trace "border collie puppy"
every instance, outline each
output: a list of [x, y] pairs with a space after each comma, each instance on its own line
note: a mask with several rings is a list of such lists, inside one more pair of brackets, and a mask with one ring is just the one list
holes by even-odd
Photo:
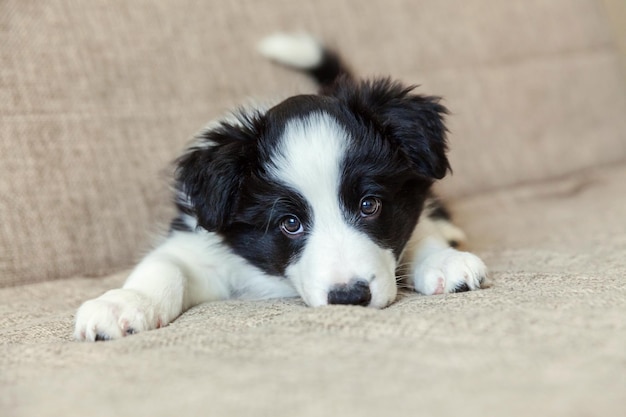
[[175, 181], [177, 216], [172, 222], [169, 236], [140, 262], [121, 289], [115, 289], [83, 304], [76, 314], [75, 337], [80, 340], [107, 340], [165, 326], [189, 308], [200, 303], [231, 298], [254, 299], [300, 296], [308, 306], [343, 304], [382, 308], [395, 301], [399, 281], [426, 295], [478, 290], [486, 277], [486, 267], [477, 256], [453, 248], [465, 238], [430, 192], [433, 183], [447, 174], [445, 110], [438, 98], [416, 94], [412, 88], [387, 78], [360, 81], [353, 78], [335, 54], [309, 36], [274, 35], [261, 43], [261, 52], [273, 60], [309, 73], [322, 86], [319, 95], [296, 95], [270, 107], [243, 111], [207, 127], [177, 162]]

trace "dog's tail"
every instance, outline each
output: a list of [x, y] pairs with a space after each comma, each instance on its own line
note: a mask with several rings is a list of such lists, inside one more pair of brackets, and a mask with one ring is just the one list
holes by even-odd
[[337, 53], [327, 47], [317, 39], [307, 34], [287, 34], [279, 33], [264, 38], [259, 45], [259, 50], [262, 55], [278, 63], [306, 73], [314, 79], [323, 89], [332, 87], [336, 80], [341, 77], [351, 77], [350, 71], [346, 67]]

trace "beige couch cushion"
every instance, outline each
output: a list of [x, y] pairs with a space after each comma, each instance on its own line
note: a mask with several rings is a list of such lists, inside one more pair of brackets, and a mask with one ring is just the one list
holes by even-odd
[[71, 341], [73, 311], [83, 301], [123, 282], [124, 273], [97, 280], [80, 279], [62, 280], [0, 290], [0, 414], [4, 416], [170, 416], [174, 415], [257, 416], [510, 416], [619, 416], [625, 409], [626, 307], [625, 264], [626, 164], [609, 170], [596, 171], [535, 187], [520, 187], [508, 193], [483, 194], [452, 205], [459, 218], [472, 222], [468, 232], [479, 242], [479, 253], [489, 261], [495, 286], [483, 291], [430, 297], [408, 295], [385, 310], [333, 306], [311, 310], [297, 299], [254, 302], [228, 301], [195, 306], [168, 327], [112, 342], [90, 344]]
[[158, 231], [172, 211], [168, 201], [168, 165], [198, 128], [251, 95], [263, 98], [314, 90], [309, 80], [263, 61], [253, 50], [258, 39], [275, 30], [307, 29], [337, 44], [361, 75], [392, 74], [408, 82], [424, 84], [420, 91], [443, 95], [453, 114], [450, 119], [454, 176], [442, 187], [444, 195], [466, 195], [523, 181], [536, 180], [618, 160], [626, 157], [626, 100], [616, 52], [603, 10], [595, 0], [513, 1], [434, 2], [403, 0], [294, 2], [275, 0], [265, 2], [125, 1], [6, 0], [0, 13], [0, 196], [0, 287], [83, 274], [94, 275], [130, 266], [149, 246], [150, 234]]

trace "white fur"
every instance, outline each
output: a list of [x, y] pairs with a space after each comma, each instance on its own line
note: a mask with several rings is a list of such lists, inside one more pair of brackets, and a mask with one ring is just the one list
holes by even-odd
[[[227, 298], [260, 299], [301, 295], [309, 306], [327, 305], [329, 289], [338, 284], [347, 284], [357, 278], [369, 282], [371, 293], [370, 307], [383, 308], [395, 300], [397, 292], [395, 272], [396, 262], [391, 250], [381, 248], [366, 235], [347, 223], [345, 214], [338, 197], [341, 178], [340, 163], [346, 151], [347, 133], [330, 115], [315, 113], [304, 119], [294, 119], [286, 125], [278, 147], [269, 164], [270, 175], [303, 196], [312, 209], [312, 228], [307, 233], [307, 242], [299, 259], [286, 269], [286, 278], [269, 276], [232, 252], [217, 234], [198, 229], [195, 233], [174, 232], [139, 263], [121, 289], [112, 290], [97, 298], [86, 302], [79, 309], [76, 316], [75, 337], [80, 340], [112, 339], [167, 325], [187, 309], [199, 303]], [[450, 248], [447, 242], [451, 239], [464, 239], [463, 233], [449, 222], [422, 216], [402, 256], [402, 263], [409, 265], [410, 282], [418, 292], [428, 295], [451, 292], [464, 283], [472, 290], [479, 288], [487, 272], [481, 260], [474, 255]], [[197, 226], [196, 218], [184, 214], [183, 221], [193, 229]]]
[[274, 297], [292, 297], [298, 295], [289, 281], [281, 278], [268, 276], [228, 250], [217, 234], [201, 231], [195, 233], [175, 232], [143, 259], [130, 275], [122, 289], [112, 290], [97, 298], [83, 303], [76, 316], [75, 335], [76, 339], [94, 341], [98, 333], [105, 338], [117, 338], [129, 334], [129, 328], [133, 333], [157, 328], [168, 324], [191, 306], [204, 302], [228, 298], [232, 296], [244, 299], [262, 299]]
[[445, 220], [433, 220], [427, 217], [423, 217], [416, 227], [403, 255], [403, 263], [409, 266], [409, 281], [416, 291], [426, 295], [440, 294], [454, 292], [461, 284], [466, 284], [470, 290], [476, 290], [484, 283], [487, 277], [487, 269], [483, 262], [476, 255], [451, 248], [448, 244], [448, 240], [465, 238], [463, 232]]
[[312, 208], [313, 225], [307, 236], [307, 243], [299, 260], [287, 268], [286, 274], [296, 287], [305, 301], [313, 307], [327, 304], [328, 292], [335, 284], [346, 284], [357, 278], [370, 283], [372, 298], [370, 306], [379, 308], [387, 305], [395, 299], [397, 291], [395, 279], [395, 260], [391, 250], [381, 248], [366, 235], [347, 224], [339, 199], [341, 175], [341, 162], [346, 152], [347, 132], [328, 114], [316, 113], [303, 120], [293, 120], [288, 123], [284, 131], [278, 154], [272, 158], [273, 166], [272, 174], [275, 178], [301, 194]]
[[283, 34], [279, 33], [265, 38], [258, 46], [259, 52], [268, 58], [288, 66], [301, 69], [308, 69], [316, 67], [322, 62], [323, 56], [323, 49], [321, 43], [311, 36], [306, 34]]
[[[372, 297], [370, 307], [381, 308], [393, 302], [397, 293], [395, 272], [396, 262], [391, 250], [379, 247], [366, 235], [348, 224], [338, 197], [341, 178], [340, 162], [346, 150], [347, 132], [329, 115], [318, 113], [301, 120], [293, 120], [287, 124], [276, 153], [272, 158], [269, 169], [274, 178], [300, 192], [312, 209], [313, 225], [307, 236], [307, 243], [298, 261], [287, 267], [286, 278], [269, 276], [232, 252], [217, 234], [200, 229], [195, 232], [174, 232], [138, 264], [122, 288], [113, 290], [82, 305], [76, 315], [75, 337], [80, 340], [112, 339], [167, 325], [187, 309], [199, 303], [227, 298], [260, 299], [301, 295], [307, 304], [314, 306], [327, 304], [328, 292], [335, 284], [346, 284], [356, 279], [368, 280]], [[409, 265], [410, 282], [418, 292], [428, 295], [451, 292], [464, 283], [472, 290], [479, 288], [487, 273], [485, 265], [475, 255], [450, 248], [447, 242], [450, 238], [464, 238], [463, 233], [449, 222], [422, 216], [402, 256], [402, 262]], [[196, 219], [185, 214], [182, 220], [191, 227], [196, 227]]]
[[450, 247], [432, 252], [416, 265], [413, 276], [413, 284], [416, 291], [426, 295], [440, 294], [453, 292], [464, 283], [471, 290], [479, 289], [486, 276], [486, 269], [484, 263], [476, 256], [467, 252], [462, 252]]
[[[284, 277], [269, 276], [230, 250], [219, 235], [199, 229], [194, 232], [173, 232], [138, 264], [122, 288], [113, 290], [83, 304], [76, 313], [75, 337], [80, 340], [112, 339], [167, 325], [187, 309], [202, 302], [231, 298], [256, 299], [301, 296], [309, 306], [327, 305], [329, 291], [336, 285], [347, 284], [357, 279], [368, 281], [371, 293], [370, 307], [382, 308], [394, 301], [397, 293], [396, 276], [396, 261], [391, 250], [382, 248], [366, 235], [348, 223], [339, 196], [341, 177], [341, 161], [347, 151], [348, 134], [335, 119], [325, 113], [314, 113], [307, 117], [288, 122], [268, 166], [270, 175], [305, 198], [311, 209], [311, 230], [307, 230], [306, 243], [298, 259], [287, 267]], [[402, 264], [407, 265], [410, 284], [419, 292], [426, 295], [451, 292], [464, 283], [472, 290], [479, 288], [488, 273], [485, 266], [476, 255], [449, 248], [448, 240], [465, 240], [464, 233], [446, 220], [432, 220], [425, 213], [417, 226], [401, 257]], [[198, 221], [192, 216], [183, 214], [182, 219], [191, 229], [196, 229]], [[183, 190], [179, 190], [178, 201], [191, 206]]]

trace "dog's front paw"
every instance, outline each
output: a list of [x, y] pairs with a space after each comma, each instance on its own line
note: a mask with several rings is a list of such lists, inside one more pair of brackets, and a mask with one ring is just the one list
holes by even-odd
[[154, 305], [149, 298], [131, 289], [114, 289], [99, 297], [85, 302], [78, 310], [76, 316], [74, 337], [79, 340], [96, 341], [116, 339], [142, 331], [160, 327], [160, 322], [156, 314]]
[[479, 289], [486, 279], [487, 275], [487, 268], [480, 258], [475, 255], [468, 252], [462, 252], [451, 248], [449, 248], [430, 255], [422, 262], [418, 265], [414, 273], [413, 280], [414, 287], [416, 291], [426, 295], [460, 292]]

